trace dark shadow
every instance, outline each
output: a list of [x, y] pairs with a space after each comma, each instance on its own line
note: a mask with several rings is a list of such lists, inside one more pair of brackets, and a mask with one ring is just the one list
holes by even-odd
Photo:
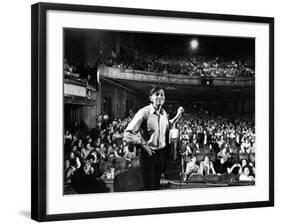
[[25, 210], [21, 210], [17, 212], [22, 216], [26, 218], [30, 218], [31, 216], [30, 211], [25, 211], [27, 210], [23, 211]]

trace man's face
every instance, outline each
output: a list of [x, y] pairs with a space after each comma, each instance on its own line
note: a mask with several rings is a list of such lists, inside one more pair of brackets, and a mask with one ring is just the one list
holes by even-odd
[[155, 107], [158, 107], [163, 105], [165, 101], [165, 94], [163, 90], [162, 89], [158, 90], [159, 91], [153, 93], [150, 97], [150, 99], [152, 103]]

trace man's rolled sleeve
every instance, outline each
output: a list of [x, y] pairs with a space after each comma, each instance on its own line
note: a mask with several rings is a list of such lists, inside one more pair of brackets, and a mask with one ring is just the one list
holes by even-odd
[[132, 143], [136, 145], [141, 144], [143, 144], [143, 141], [141, 137], [138, 133], [143, 120], [144, 120], [145, 115], [145, 111], [142, 109], [139, 111], [138, 111], [134, 117], [128, 125], [125, 131], [124, 136], [124, 140], [128, 142], [128, 143]]

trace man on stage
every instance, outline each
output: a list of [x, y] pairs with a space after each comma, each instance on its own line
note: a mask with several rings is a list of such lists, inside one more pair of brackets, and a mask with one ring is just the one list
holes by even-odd
[[124, 140], [137, 146], [141, 149], [140, 152], [140, 162], [142, 178], [143, 178], [144, 190], [155, 190], [160, 189], [161, 167], [162, 167], [161, 160], [162, 156], [165, 154], [164, 149], [166, 145], [166, 134], [169, 130], [169, 127], [173, 125], [178, 119], [184, 111], [183, 107], [179, 107], [176, 115], [173, 119], [169, 120], [166, 112], [162, 107], [165, 101], [165, 94], [163, 89], [159, 87], [153, 87], [150, 92], [149, 97], [151, 104], [140, 109], [136, 114], [132, 120], [127, 127], [124, 134]]

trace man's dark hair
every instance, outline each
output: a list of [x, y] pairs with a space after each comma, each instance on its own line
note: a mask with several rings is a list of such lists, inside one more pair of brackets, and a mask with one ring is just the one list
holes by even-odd
[[164, 89], [158, 86], [154, 87], [150, 90], [149, 96], [151, 96], [156, 92], [160, 90], [163, 90], [164, 92]]

